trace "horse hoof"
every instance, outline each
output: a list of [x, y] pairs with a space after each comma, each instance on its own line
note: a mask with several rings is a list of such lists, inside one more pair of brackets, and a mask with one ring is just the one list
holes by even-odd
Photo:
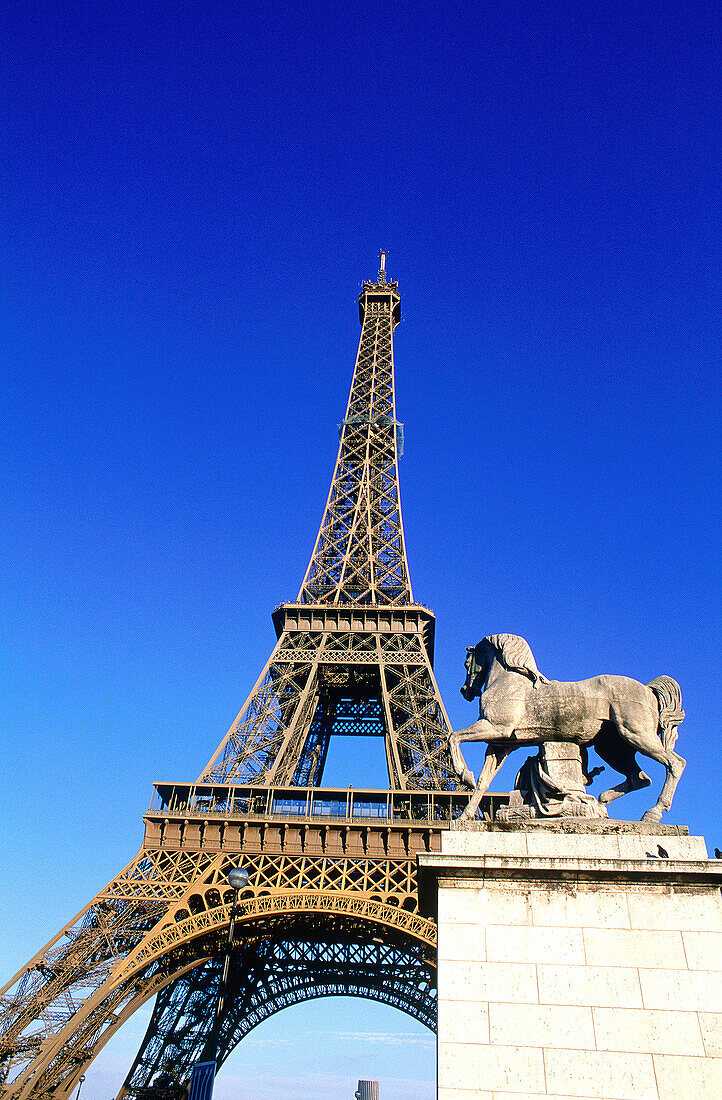
[[655, 824], [660, 822], [662, 817], [662, 811], [655, 808], [652, 808], [644, 813], [641, 819], [642, 822], [651, 823]]
[[465, 769], [461, 777], [461, 781], [473, 789], [476, 785], [476, 781], [474, 776], [469, 769]]

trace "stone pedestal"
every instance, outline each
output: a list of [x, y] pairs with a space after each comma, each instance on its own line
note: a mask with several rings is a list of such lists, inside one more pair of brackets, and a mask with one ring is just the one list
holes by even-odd
[[608, 1098], [615, 1100], [698, 1100], [722, 1096], [722, 863], [708, 860], [704, 841], [674, 827], [609, 821], [473, 826], [444, 834], [441, 853], [419, 856], [423, 908], [438, 918], [438, 1100], [519, 1100], [523, 1097]]

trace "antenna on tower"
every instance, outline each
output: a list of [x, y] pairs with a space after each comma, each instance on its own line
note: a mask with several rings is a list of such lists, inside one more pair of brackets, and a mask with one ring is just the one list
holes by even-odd
[[386, 257], [387, 253], [386, 250], [379, 250], [379, 256], [380, 266], [378, 274], [380, 283], [385, 283], [386, 271]]

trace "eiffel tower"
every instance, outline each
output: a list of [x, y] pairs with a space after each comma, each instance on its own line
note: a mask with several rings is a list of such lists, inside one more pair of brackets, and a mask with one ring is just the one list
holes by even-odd
[[[469, 792], [456, 775], [446, 747], [450, 726], [433, 674], [434, 615], [413, 600], [404, 543], [397, 469], [404, 435], [395, 410], [393, 332], [401, 317], [397, 282], [387, 280], [383, 251], [377, 280], [364, 282], [359, 299], [361, 335], [335, 470], [314, 550], [296, 601], [273, 611], [276, 646], [236, 720], [195, 783], [157, 782], [137, 856], [6, 985], [0, 1007], [0, 1049], [3, 1095], [14, 1100], [67, 1097], [102, 1046], [138, 1007], [155, 995], [151, 1021], [119, 1096], [145, 1100], [182, 1100], [194, 1063], [212, 1057], [209, 1032], [232, 913], [235, 917], [229, 977], [216, 1037], [218, 1066], [254, 1026], [289, 1005], [321, 996], [357, 995], [395, 1006], [435, 1030], [435, 923], [418, 915], [416, 853], [440, 850], [440, 834], [467, 804]], [[388, 774], [387, 790], [334, 789], [321, 786], [330, 737], [343, 735], [384, 737]], [[225, 876], [240, 864], [250, 878], [237, 899]], [[493, 816], [495, 796], [486, 796], [479, 813]]]

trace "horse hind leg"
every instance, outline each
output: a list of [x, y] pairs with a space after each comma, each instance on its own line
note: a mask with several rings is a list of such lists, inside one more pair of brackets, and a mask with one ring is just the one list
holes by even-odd
[[598, 800], [601, 804], [608, 804], [617, 798], [621, 797], [629, 793], [646, 788], [651, 784], [651, 779], [644, 771], [637, 767], [634, 770], [634, 774], [630, 775], [621, 783], [600, 793]]
[[617, 798], [650, 785], [651, 780], [639, 766], [634, 748], [620, 738], [618, 734], [605, 731], [592, 743], [598, 756], [624, 777], [623, 782], [601, 793], [598, 798], [599, 803], [607, 804]]
[[681, 705], [681, 691], [678, 684], [672, 678], [663, 676], [651, 681], [648, 686], [656, 697], [659, 709], [658, 726], [653, 748], [643, 748], [649, 755], [665, 764], [666, 770], [665, 781], [657, 803], [643, 815], [642, 821], [656, 822], [660, 820], [663, 812], [670, 809], [676, 787], [686, 766], [686, 760], [673, 750], [677, 739], [678, 726], [686, 716]]
[[[620, 722], [618, 729], [620, 739], [627, 744], [632, 752], [640, 751], [650, 758], [664, 765], [666, 772], [665, 780], [658, 800], [642, 817], [642, 821], [655, 823], [660, 821], [663, 813], [670, 809], [674, 793], [678, 782], [686, 765], [686, 761], [674, 751], [665, 747], [655, 732], [648, 731], [642, 724], [636, 729]], [[649, 779], [643, 786], [649, 785]]]

